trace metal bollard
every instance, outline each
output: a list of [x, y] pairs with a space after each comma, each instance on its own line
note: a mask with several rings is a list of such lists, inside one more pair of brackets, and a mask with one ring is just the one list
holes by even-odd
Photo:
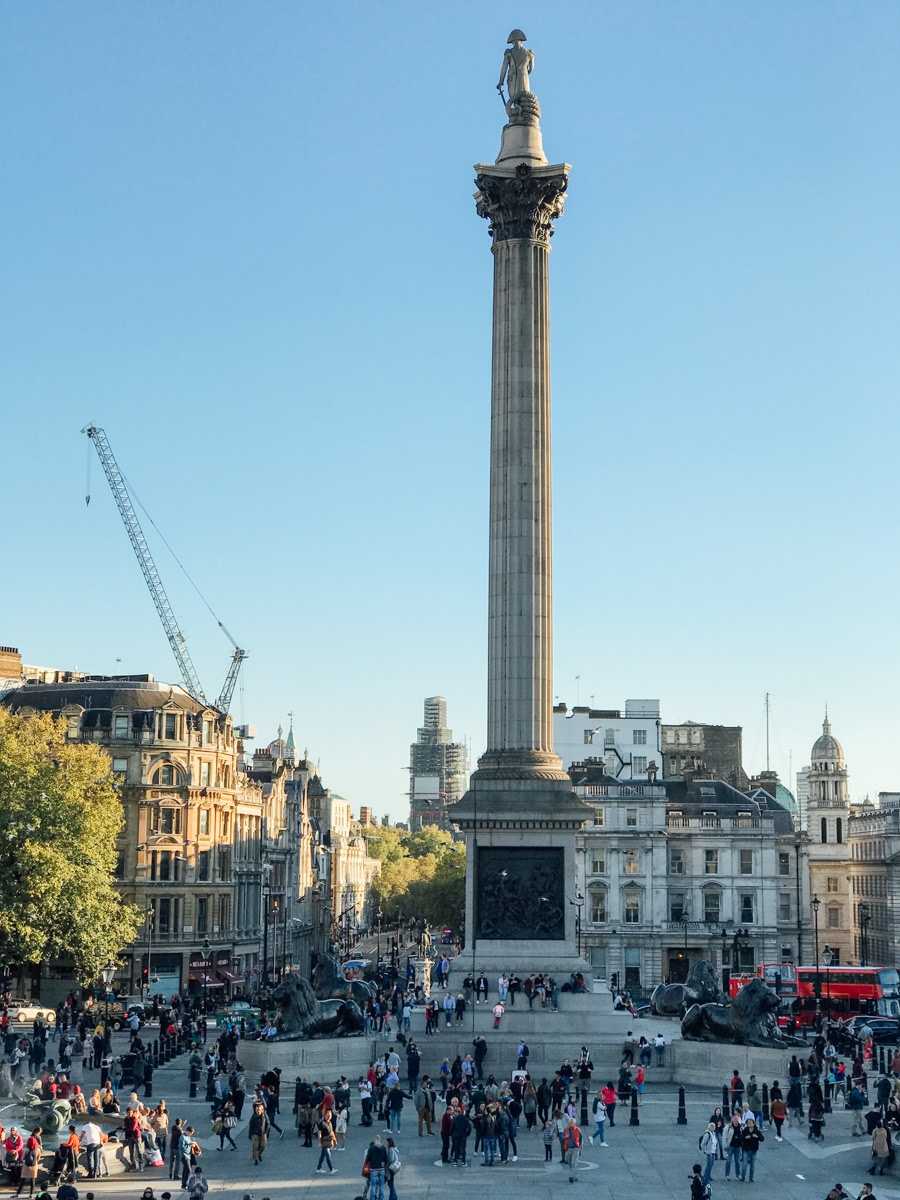
[[588, 1090], [586, 1086], [581, 1086], [581, 1101], [580, 1124], [583, 1128], [589, 1125], [588, 1111]]
[[879, 1052], [879, 1068], [881, 1073], [883, 1074], [887, 1073], [887, 1064], [885, 1048], [883, 1045], [878, 1048]]
[[769, 1097], [769, 1090], [768, 1085], [764, 1082], [762, 1086], [762, 1115], [764, 1124], [768, 1124], [770, 1120]]
[[640, 1122], [638, 1108], [638, 1094], [636, 1088], [632, 1088], [631, 1097], [631, 1111], [629, 1124], [632, 1126], [639, 1126]]
[[731, 1107], [729, 1097], [729, 1088], [727, 1084], [722, 1086], [722, 1103], [723, 1113], [727, 1115], [730, 1119], [731, 1111]]
[[678, 1106], [677, 1125], [687, 1125], [687, 1120], [685, 1098], [685, 1088], [680, 1085], [678, 1093]]
[[831, 1103], [834, 1085], [826, 1078], [823, 1091], [823, 1111], [827, 1114], [833, 1111]]
[[152, 1053], [153, 1059], [155, 1064], [159, 1064], [159, 1050], [160, 1044], [158, 1039], [154, 1039], [152, 1046]]

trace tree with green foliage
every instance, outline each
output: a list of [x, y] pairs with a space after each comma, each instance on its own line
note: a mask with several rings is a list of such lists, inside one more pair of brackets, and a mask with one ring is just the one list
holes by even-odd
[[456, 929], [461, 928], [465, 901], [465, 847], [448, 832], [435, 825], [428, 825], [417, 831], [409, 832], [391, 827], [379, 827], [377, 834], [368, 838], [369, 855], [380, 859], [382, 867], [373, 887], [387, 921], [391, 920], [398, 910], [404, 920], [414, 917], [434, 926], [445, 923]]
[[121, 899], [112, 881], [117, 858], [116, 839], [123, 824], [122, 806], [113, 785], [110, 759], [98, 745], [67, 743], [65, 722], [46, 714], [12, 713], [0, 706], [0, 960], [5, 966], [61, 960], [71, 961], [75, 976], [86, 985], [96, 980], [103, 965], [134, 939], [142, 916], [137, 908]]

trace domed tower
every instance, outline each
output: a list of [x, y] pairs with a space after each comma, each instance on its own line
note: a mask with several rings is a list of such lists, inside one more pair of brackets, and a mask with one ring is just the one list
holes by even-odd
[[848, 880], [850, 854], [847, 842], [849, 818], [849, 780], [843, 748], [833, 735], [826, 711], [822, 734], [814, 743], [811, 752], [809, 776], [808, 819], [810, 882], [811, 896], [819, 899], [818, 920], [820, 957], [826, 943], [833, 950], [835, 962], [849, 963], [853, 953], [852, 909]]

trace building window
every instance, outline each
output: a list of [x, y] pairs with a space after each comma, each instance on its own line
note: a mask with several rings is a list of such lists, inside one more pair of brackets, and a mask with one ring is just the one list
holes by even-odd
[[160, 832], [166, 834], [179, 834], [181, 831], [180, 810], [173, 808], [162, 808], [159, 814]]
[[836, 820], [836, 843], [843, 843], [843, 823], [842, 818], [838, 817]]
[[674, 730], [668, 729], [666, 732], [665, 739], [668, 744], [673, 744], [676, 740], [676, 735]]
[[231, 826], [231, 813], [225, 812], [222, 817], [223, 833], [223, 838], [227, 840], [230, 836]]
[[648, 760], [646, 756], [638, 756], [632, 755], [632, 776], [642, 776], [646, 774]]
[[126, 776], [128, 765], [128, 758], [113, 758], [113, 773], [120, 776]]
[[718, 874], [718, 849], [705, 849], [704, 855], [705, 874]]
[[647, 741], [647, 732], [643, 729], [633, 729], [632, 745], [646, 745]]
[[721, 896], [719, 891], [714, 889], [707, 889], [704, 893], [704, 919], [707, 924], [718, 924], [720, 920], [721, 902]]
[[638, 991], [641, 987], [640, 964], [640, 947], [626, 947], [624, 951], [624, 961], [625, 975], [624, 984], [626, 988]]
[[120, 879], [124, 878], [125, 870], [125, 856], [123, 851], [118, 851], [117, 853], [116, 864], [113, 873], [115, 878]]
[[166, 713], [164, 716], [164, 738], [168, 740], [172, 740], [176, 739], [177, 733], [177, 714], [173, 713]]
[[174, 767], [171, 765], [164, 765], [158, 768], [153, 778], [153, 783], [158, 786], [172, 786], [174, 783]]
[[821, 818], [820, 825], [820, 841], [824, 844], [828, 842], [827, 819], [825, 818]]
[[839, 882], [837, 877], [827, 877], [826, 882], [826, 890], [830, 893], [837, 893], [839, 889]]
[[789, 876], [791, 873], [790, 853], [779, 853], [778, 858], [778, 874], [781, 876]]
[[672, 922], [680, 922], [684, 921], [686, 915], [685, 898], [685, 894], [681, 892], [670, 893], [669, 900], [669, 920]]
[[206, 850], [198, 852], [198, 881], [208, 881], [210, 877], [210, 852]]
[[639, 871], [639, 851], [633, 850], [625, 850], [625, 865], [624, 869], [626, 874], [637, 874]]
[[684, 850], [673, 848], [669, 850], [669, 874], [682, 875], [685, 873], [684, 866]]
[[740, 922], [747, 924], [752, 924], [754, 920], [754, 898], [753, 894], [741, 894], [739, 898], [740, 904]]
[[208, 787], [210, 779], [210, 763], [203, 761], [200, 766], [200, 787]]
[[168, 934], [171, 930], [171, 901], [167, 898], [162, 898], [155, 903], [156, 918], [155, 927], [157, 932], [161, 934]]
[[81, 718], [81, 713], [68, 716], [68, 737], [72, 739], [76, 739], [80, 736]]
[[208, 898], [202, 897], [197, 899], [197, 932], [205, 934], [208, 930]]
[[593, 822], [594, 826], [601, 827], [605, 826], [605, 810], [602, 808], [595, 808], [593, 814]]
[[210, 814], [208, 809], [204, 808], [199, 810], [199, 834], [202, 836], [209, 836], [209, 818]]
[[614, 747], [616, 743], [615, 729], [607, 728], [604, 735], [604, 747]]
[[204, 720], [202, 724], [202, 739], [204, 744], [210, 744], [212, 740], [212, 722], [209, 720]]
[[778, 919], [782, 922], [788, 922], [792, 919], [791, 910], [791, 898], [790, 893], [779, 893], [779, 912]]
[[127, 715], [116, 715], [114, 718], [113, 737], [118, 738], [126, 738], [129, 734], [129, 719]]
[[626, 924], [640, 924], [640, 893], [634, 889], [627, 889], [624, 896], [624, 916]]
[[753, 853], [752, 849], [741, 849], [739, 852], [739, 873], [745, 875], [753, 875]]
[[592, 858], [592, 874], [606, 874], [605, 852], [594, 850]]
[[596, 924], [606, 923], [607, 919], [607, 909], [606, 894], [605, 890], [595, 890], [590, 893], [591, 903], [591, 921]]
[[638, 823], [638, 814], [636, 808], [630, 808], [626, 810], [626, 827], [636, 827]]
[[834, 929], [840, 928], [840, 909], [836, 906], [829, 906], [827, 914], [827, 927]]
[[227, 896], [221, 896], [219, 902], [219, 931], [224, 932], [230, 930], [230, 898]]

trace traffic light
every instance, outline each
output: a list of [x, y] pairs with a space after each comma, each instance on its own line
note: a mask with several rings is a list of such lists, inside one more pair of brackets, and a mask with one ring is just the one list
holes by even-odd
[[141, 984], [145, 987], [149, 986], [149, 973], [148, 968], [144, 967], [141, 972]]

